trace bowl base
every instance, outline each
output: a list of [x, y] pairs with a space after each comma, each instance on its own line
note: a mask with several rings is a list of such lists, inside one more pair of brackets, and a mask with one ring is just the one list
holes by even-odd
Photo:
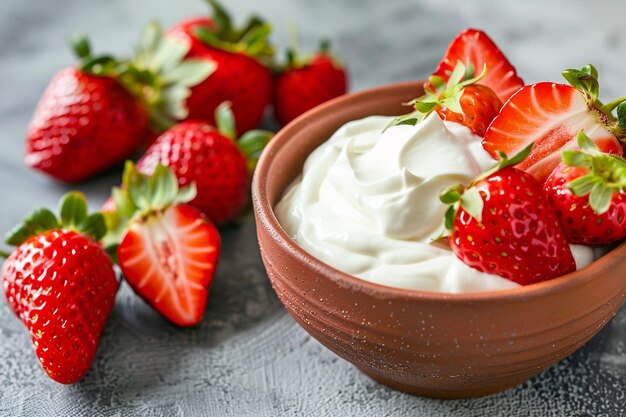
[[440, 389], [403, 383], [361, 368], [356, 367], [363, 373], [375, 381], [394, 390], [418, 396], [437, 399], [464, 399], [482, 397], [498, 393], [517, 386], [527, 381], [531, 376], [523, 377], [504, 383], [497, 385], [492, 385], [485, 387], [449, 388]]

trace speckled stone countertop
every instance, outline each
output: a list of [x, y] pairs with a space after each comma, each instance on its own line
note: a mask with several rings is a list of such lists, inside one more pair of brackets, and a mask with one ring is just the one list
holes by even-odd
[[[224, 229], [224, 251], [203, 324], [194, 330], [178, 330], [159, 318], [124, 286], [119, 294], [94, 364], [84, 380], [70, 387], [51, 382], [38, 367], [27, 333], [0, 296], [0, 414], [10, 416], [128, 416], [410, 416], [576, 416], [613, 417], [626, 416], [626, 307], [582, 350], [519, 387], [494, 396], [472, 400], [443, 401], [420, 398], [395, 392], [375, 383], [313, 340], [290, 318], [271, 289], [259, 257], [252, 217], [248, 217], [241, 225]], [[626, 38], [623, 21], [626, 5], [623, 1], [584, 2], [575, 0], [494, 2], [486, 0], [451, 1], [403, 0], [233, 0], [225, 1], [239, 19], [254, 10], [275, 22], [277, 44], [285, 45], [290, 21], [301, 26], [303, 45], [312, 49], [320, 37], [330, 37], [352, 72], [352, 91], [396, 81], [423, 78], [433, 69], [451, 38], [466, 26], [482, 27], [500, 44], [526, 81], [559, 80], [562, 69], [592, 62], [599, 68], [604, 97], [615, 97], [626, 94], [625, 66]], [[201, 1], [135, 0], [2, 0], [0, 8], [0, 232], [6, 231], [35, 206], [53, 206], [66, 188], [24, 168], [21, 159], [25, 126], [49, 78], [72, 59], [63, 42], [75, 31], [86, 31], [93, 37], [96, 49], [127, 52], [148, 17], [155, 17], [167, 24], [206, 9]], [[78, 186], [97, 208], [104, 200], [110, 186], [117, 183], [120, 172], [114, 172]]]

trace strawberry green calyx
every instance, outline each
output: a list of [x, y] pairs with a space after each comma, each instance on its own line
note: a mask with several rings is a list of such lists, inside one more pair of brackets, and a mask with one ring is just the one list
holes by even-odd
[[459, 209], [462, 208], [479, 222], [481, 222], [484, 205], [483, 198], [475, 186], [477, 183], [506, 168], [514, 166], [525, 160], [531, 152], [534, 143], [532, 143], [511, 158], [508, 158], [506, 154], [502, 152], [497, 152], [500, 159], [483, 173], [477, 177], [466, 187], [460, 184], [456, 184], [444, 190], [440, 195], [440, 201], [449, 206], [445, 215], [445, 228], [451, 230]]
[[475, 84], [485, 76], [487, 69], [486, 65], [478, 76], [472, 77], [475, 71], [472, 65], [465, 66], [461, 61], [458, 61], [447, 82], [440, 76], [436, 75], [431, 76], [426, 86], [424, 95], [406, 104], [414, 107], [415, 111], [398, 117], [391, 122], [387, 128], [396, 125], [415, 125], [423, 120], [438, 107], [444, 107], [456, 113], [464, 114], [460, 102], [465, 87], [470, 85]]
[[216, 109], [215, 114], [215, 118], [218, 130], [221, 134], [233, 141], [237, 146], [246, 159], [249, 173], [253, 173], [262, 152], [274, 135], [273, 132], [258, 129], [254, 129], [247, 132], [242, 136], [238, 138], [236, 133], [234, 116], [231, 110], [231, 102], [222, 102]]
[[294, 35], [293, 45], [287, 48], [286, 53], [286, 59], [284, 64], [277, 64], [273, 66], [273, 71], [278, 74], [289, 70], [303, 68], [311, 64], [317, 58], [324, 57], [331, 61], [334, 67], [341, 69], [345, 67], [339, 58], [331, 52], [331, 43], [329, 39], [322, 39], [317, 51], [312, 54], [302, 54], [298, 53], [299, 46], [299, 42], [296, 35]]
[[622, 157], [601, 152], [582, 130], [577, 137], [578, 144], [582, 150], [568, 150], [563, 152], [562, 157], [564, 163], [569, 166], [588, 168], [588, 174], [580, 177], [569, 183], [568, 188], [578, 197], [589, 195], [589, 204], [596, 214], [602, 215], [609, 209], [614, 193], [626, 192], [626, 160]]
[[173, 125], [176, 120], [181, 120], [187, 117], [188, 111], [185, 103], [191, 92], [190, 88], [204, 81], [215, 69], [215, 64], [205, 59], [184, 59], [191, 45], [178, 39], [171, 39], [164, 36], [161, 26], [155, 22], [151, 22], [146, 27], [133, 59], [120, 65], [118, 79], [140, 102], [148, 112], [152, 126], [158, 131], [164, 131]]
[[118, 215], [130, 221], [145, 219], [156, 213], [163, 211], [173, 205], [186, 203], [194, 199], [196, 195], [195, 183], [179, 188], [178, 180], [175, 174], [167, 167], [161, 164], [157, 165], [152, 175], [147, 175], [138, 171], [133, 162], [127, 160], [123, 176], [122, 186], [113, 188], [112, 195]]
[[135, 56], [131, 59], [117, 59], [109, 55], [92, 56], [89, 40], [81, 34], [75, 36], [70, 43], [72, 48], [79, 59], [79, 67], [83, 72], [97, 76], [104, 76], [115, 78], [139, 102], [149, 115], [152, 128], [158, 132], [166, 130], [178, 120], [186, 119], [188, 112], [185, 103], [190, 94], [190, 88], [198, 84], [208, 77], [215, 69], [215, 64], [207, 60], [184, 59], [191, 46], [183, 41], [165, 38], [159, 23], [151, 22], [145, 28], [141, 42], [137, 48]]
[[71, 48], [78, 59], [79, 59], [78, 64], [79, 68], [82, 72], [97, 76], [106, 76], [113, 77], [117, 76], [117, 69], [119, 62], [113, 57], [109, 55], [100, 55], [96, 56], [92, 55], [91, 46], [87, 37], [84, 34], [80, 33], [74, 36], [69, 42]]
[[70, 230], [90, 237], [97, 241], [101, 239], [107, 231], [104, 216], [100, 213], [89, 214], [85, 196], [79, 192], [73, 191], [62, 197], [59, 206], [59, 218], [51, 210], [43, 208], [36, 210], [26, 217], [21, 224], [17, 226], [8, 233], [5, 238], [6, 243], [13, 246], [19, 246], [29, 238], [51, 230], [58, 229]]
[[212, 30], [205, 28], [194, 28], [194, 35], [208, 46], [236, 53], [243, 53], [249, 56], [263, 60], [273, 58], [275, 51], [268, 39], [272, 30], [271, 25], [267, 23], [258, 16], [253, 16], [240, 28], [235, 27], [229, 14], [216, 0], [207, 0], [213, 11], [213, 18], [216, 25], [216, 29]]
[[136, 221], [144, 221], [174, 205], [188, 203], [196, 197], [196, 188], [195, 183], [179, 188], [178, 180], [175, 174], [166, 166], [158, 164], [152, 175], [145, 175], [138, 171], [132, 161], [126, 161], [121, 187], [113, 187], [112, 192], [112, 197], [116, 207], [116, 211], [103, 213], [108, 232], [102, 239], [102, 243], [111, 257], [116, 262], [116, 253], [117, 247], [129, 225]]
[[[569, 84], [578, 90], [584, 97], [590, 109], [595, 112], [599, 120], [607, 126], [608, 130], [612, 133], [623, 143], [626, 139], [626, 96], [614, 100], [608, 103], [604, 104], [598, 99], [599, 95], [599, 86], [597, 69], [592, 64], [588, 64], [579, 69], [567, 69], [561, 73]], [[615, 109], [617, 115], [612, 114]]]

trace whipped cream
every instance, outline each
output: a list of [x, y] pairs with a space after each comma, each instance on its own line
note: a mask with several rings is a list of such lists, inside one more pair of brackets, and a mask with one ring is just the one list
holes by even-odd
[[[459, 293], [513, 288], [519, 285], [502, 277], [477, 271], [458, 260], [447, 245], [434, 241], [443, 231], [446, 206], [437, 198], [442, 190], [456, 183], [467, 184], [494, 162], [481, 145], [480, 138], [463, 125], [444, 121], [434, 112], [416, 126], [398, 125], [385, 130], [392, 117], [374, 116], [347, 123], [307, 158], [301, 175], [288, 189], [274, 211], [283, 227], [301, 247], [322, 261], [344, 272], [378, 284], [407, 289]], [[573, 250], [579, 268], [594, 260], [591, 248], [578, 247]]]

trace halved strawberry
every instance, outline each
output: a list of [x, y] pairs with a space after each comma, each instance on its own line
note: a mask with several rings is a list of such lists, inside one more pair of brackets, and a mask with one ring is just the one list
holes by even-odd
[[[469, 28], [460, 33], [450, 44], [443, 58], [434, 74], [443, 77], [445, 81], [452, 72], [458, 61], [466, 65], [472, 64], [476, 72], [480, 71], [486, 66], [487, 72], [480, 82], [493, 90], [498, 96], [502, 102], [506, 101], [511, 95], [524, 86], [524, 82], [517, 74], [515, 69], [496, 45], [483, 31]], [[469, 74], [473, 77], [478, 74]]]
[[118, 249], [118, 259], [128, 283], [150, 304], [174, 323], [181, 326], [197, 324], [202, 318], [205, 309], [209, 285], [212, 279], [219, 254], [220, 241], [219, 236], [214, 226], [208, 222], [198, 210], [188, 205], [177, 205], [169, 208], [154, 218], [144, 222], [134, 222], [128, 229]]
[[198, 209], [182, 203], [195, 198], [195, 185], [179, 190], [176, 176], [163, 165], [157, 166], [153, 175], [149, 177], [138, 172], [133, 164], [129, 162], [124, 175], [123, 189], [113, 189], [118, 216], [131, 220], [120, 224], [126, 224], [117, 252], [118, 262], [127, 281], [134, 290], [154, 308], [172, 322], [180, 326], [190, 326], [198, 324], [203, 316], [208, 295], [208, 289], [212, 281], [220, 251], [220, 238], [217, 229]]
[[582, 130], [591, 138], [602, 151], [618, 155], [623, 155], [623, 149], [616, 135], [623, 136], [623, 130], [611, 112], [620, 102], [614, 102], [603, 105], [597, 100], [598, 90], [597, 73], [592, 66], [587, 66], [581, 70], [566, 70], [563, 75], [577, 87], [547, 82], [543, 82], [523, 87], [506, 102], [500, 112], [489, 127], [483, 141], [483, 146], [494, 158], [500, 150], [509, 155], [515, 154], [534, 142], [535, 144], [528, 158], [517, 166], [533, 175], [542, 183], [558, 164], [563, 150], [577, 148], [576, 135]]

